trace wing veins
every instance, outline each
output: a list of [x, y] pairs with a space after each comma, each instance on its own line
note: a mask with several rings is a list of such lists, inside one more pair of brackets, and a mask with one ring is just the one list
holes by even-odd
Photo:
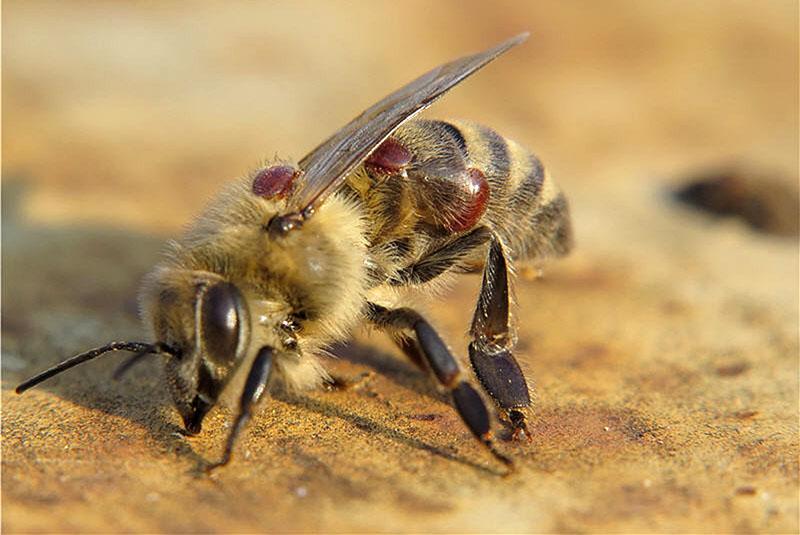
[[332, 193], [342, 185], [350, 173], [359, 165], [387, 138], [402, 124], [429, 106], [450, 89], [503, 53], [527, 39], [528, 33], [522, 33], [483, 52], [460, 58], [434, 68], [372, 105], [304, 157], [298, 164], [303, 174], [299, 177], [300, 181], [290, 201], [290, 208], [298, 214], [310, 214]]

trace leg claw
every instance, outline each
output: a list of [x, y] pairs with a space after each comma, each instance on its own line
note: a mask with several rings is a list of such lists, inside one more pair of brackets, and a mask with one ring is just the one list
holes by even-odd
[[515, 441], [521, 441], [523, 436], [528, 443], [532, 442], [532, 437], [527, 427], [525, 415], [520, 410], [512, 410], [507, 414], [513, 429], [511, 439]]

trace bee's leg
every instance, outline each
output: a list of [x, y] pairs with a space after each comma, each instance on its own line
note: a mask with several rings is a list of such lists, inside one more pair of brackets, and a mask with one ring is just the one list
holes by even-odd
[[271, 347], [265, 346], [260, 350], [255, 359], [248, 374], [240, 400], [239, 411], [230, 432], [222, 459], [216, 463], [210, 465], [205, 469], [209, 471], [227, 464], [231, 459], [236, 440], [250, 418], [253, 409], [263, 396], [271, 373], [273, 357], [273, 351]]
[[[441, 385], [449, 390], [456, 408], [462, 419], [475, 436], [487, 447], [496, 458], [508, 466], [512, 466], [512, 461], [495, 449], [491, 434], [489, 414], [481, 397], [469, 382], [465, 379], [455, 358], [428, 321], [415, 311], [407, 308], [389, 309], [370, 303], [368, 310], [368, 319], [376, 326], [395, 334], [402, 347], [406, 344], [406, 352], [415, 360], [423, 360]], [[410, 338], [406, 332], [413, 333], [414, 339]], [[396, 334], [399, 330], [403, 334]]]
[[490, 230], [484, 226], [480, 226], [432, 251], [428, 252], [424, 257], [417, 262], [402, 269], [388, 282], [393, 285], [410, 285], [423, 284], [437, 277], [449, 269], [463, 269], [463, 260], [472, 252], [485, 245], [490, 238], [491, 234]]
[[360, 389], [369, 382], [374, 375], [374, 372], [364, 372], [355, 378], [348, 378], [329, 372], [330, 380], [326, 381], [324, 385], [329, 390], [345, 391], [349, 390]]
[[497, 237], [492, 237], [484, 270], [482, 284], [470, 332], [473, 340], [469, 345], [469, 357], [474, 370], [481, 384], [508, 418], [514, 428], [514, 439], [524, 434], [530, 439], [523, 410], [529, 407], [531, 403], [529, 388], [521, 369], [512, 352], [514, 342], [509, 329], [509, 294], [508, 267], [505, 252]]

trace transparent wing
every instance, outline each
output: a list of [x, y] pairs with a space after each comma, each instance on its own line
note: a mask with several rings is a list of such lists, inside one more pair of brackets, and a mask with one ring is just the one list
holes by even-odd
[[292, 210], [303, 214], [311, 212], [342, 185], [348, 175], [359, 165], [389, 136], [403, 123], [428, 106], [450, 89], [498, 56], [527, 39], [529, 33], [523, 33], [483, 52], [458, 59], [435, 68], [394, 92], [369, 108], [321, 144], [298, 163], [302, 171], [289, 205]]

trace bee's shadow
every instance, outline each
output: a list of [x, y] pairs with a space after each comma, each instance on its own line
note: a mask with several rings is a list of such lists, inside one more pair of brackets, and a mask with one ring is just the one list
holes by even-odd
[[278, 394], [279, 399], [297, 407], [328, 417], [332, 416], [346, 421], [358, 428], [412, 448], [428, 452], [439, 457], [494, 475], [507, 475], [509, 472], [499, 471], [475, 462], [459, 455], [448, 448], [433, 445], [401, 431], [389, 425], [385, 425], [343, 408], [335, 404], [307, 395], [290, 394], [282, 392]]

